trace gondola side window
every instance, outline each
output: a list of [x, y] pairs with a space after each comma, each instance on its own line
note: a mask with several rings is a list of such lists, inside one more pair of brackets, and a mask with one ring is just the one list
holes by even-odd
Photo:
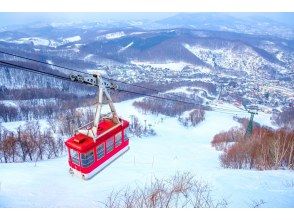
[[79, 161], [79, 156], [78, 152], [72, 149], [70, 149], [70, 155], [72, 162], [78, 165], [80, 164]]
[[83, 168], [84, 167], [89, 167], [92, 163], [93, 165], [94, 159], [94, 153], [92, 149], [91, 151], [90, 151], [86, 153], [81, 155], [81, 160]]
[[120, 132], [116, 134], [115, 137], [115, 143], [116, 147], [120, 145], [121, 145], [122, 141], [122, 132]]
[[128, 140], [129, 138], [129, 128], [126, 128], [124, 131], [124, 140]]
[[102, 144], [98, 146], [97, 151], [97, 158], [98, 160], [102, 158], [102, 156], [103, 158], [105, 153], [104, 150], [104, 144]]
[[114, 147], [114, 138], [113, 137], [109, 139], [106, 141], [106, 152], [108, 153], [112, 151]]

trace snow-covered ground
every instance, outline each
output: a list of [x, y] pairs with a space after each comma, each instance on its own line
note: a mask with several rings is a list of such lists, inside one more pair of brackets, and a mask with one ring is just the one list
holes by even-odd
[[[72, 177], [68, 172], [67, 157], [32, 163], [0, 164], [0, 207], [101, 207], [100, 201], [105, 201], [106, 197], [114, 190], [119, 190], [127, 185], [131, 186], [142, 185], [150, 181], [155, 177], [164, 178], [174, 175], [177, 171], [188, 171], [210, 184], [213, 188], [212, 193], [215, 199], [224, 198], [229, 202], [229, 207], [249, 207], [255, 201], [262, 200], [266, 203], [261, 207], [294, 207], [294, 171], [284, 170], [261, 171], [247, 170], [223, 169], [218, 162], [220, 153], [210, 146], [210, 141], [214, 135], [222, 130], [227, 130], [233, 126], [240, 126], [233, 120], [232, 115], [216, 112], [207, 112], [205, 121], [194, 128], [185, 128], [174, 118], [164, 116], [144, 115], [132, 106], [133, 99], [116, 105], [119, 113], [129, 119], [131, 115], [136, 115], [143, 124], [145, 119], [155, 130], [158, 136], [141, 138], [131, 138], [129, 151], [100, 173], [90, 180], [84, 181], [76, 177]], [[269, 115], [264, 114], [257, 117], [259, 123], [269, 123]]]
[[25, 44], [32, 43], [36, 46], [42, 46], [57, 47], [59, 45], [56, 41], [52, 40], [45, 39], [43, 38], [34, 37], [30, 37], [28, 38], [21, 38], [17, 40], [11, 41], [11, 42], [19, 44]]
[[262, 57], [253, 49], [244, 45], [243, 45], [236, 49], [236, 45], [232, 45], [229, 47], [221, 47], [213, 49], [204, 47], [200, 45], [195, 45], [183, 44], [184, 47], [204, 62], [205, 62], [212, 66], [219, 66], [228, 69], [239, 71], [244, 71], [252, 75], [256, 74], [256, 67], [272, 66], [276, 68], [283, 73], [287, 73], [287, 70], [283, 67], [272, 63], [268, 61]]
[[65, 38], [63, 39], [63, 43], [67, 43], [76, 42], [81, 40], [81, 37], [79, 36], [72, 36], [74, 37]]
[[105, 38], [109, 40], [112, 39], [120, 38], [121, 37], [125, 36], [125, 33], [122, 31], [118, 32], [111, 33], [104, 35]]
[[37, 37], [32, 37], [22, 38], [14, 40], [6, 39], [0, 39], [0, 41], [16, 43], [17, 44], [33, 44], [36, 46], [46, 46], [55, 48], [64, 44], [75, 42], [77, 42], [81, 40], [81, 37], [79, 36], [72, 36], [74, 37], [63, 38], [65, 39], [60, 38], [58, 41], [52, 40], [54, 39], [49, 39]]
[[119, 53], [125, 50], [130, 47], [135, 43], [133, 41], [127, 45], [124, 47], [123, 47], [118, 51]]

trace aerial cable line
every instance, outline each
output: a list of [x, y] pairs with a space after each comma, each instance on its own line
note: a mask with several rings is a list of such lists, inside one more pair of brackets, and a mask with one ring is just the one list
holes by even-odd
[[[50, 73], [43, 71], [30, 68], [22, 66], [15, 64], [9, 63], [4, 61], [0, 61], [0, 63], [4, 64], [4, 65], [16, 68], [27, 71], [32, 72], [39, 74], [57, 78], [68, 81], [73, 82], [69, 77], [63, 76], [58, 75]], [[188, 102], [180, 100], [168, 98], [169, 97], [162, 97], [148, 94], [139, 92], [129, 91], [130, 90], [117, 89], [109, 88], [115, 90], [116, 90], [120, 92], [126, 92], [128, 93], [140, 95], [154, 98], [159, 99], [170, 101], [179, 102], [192, 105], [203, 108], [205, 108], [205, 106], [195, 103]], [[219, 111], [218, 109], [217, 111], [224, 113], [231, 114], [236, 114], [236, 111], [231, 110], [229, 111], [224, 112], [224, 110]], [[76, 83], [85, 84], [87, 84], [82, 82], [76, 81], [74, 81]], [[206, 110], [210, 110], [208, 109], [203, 109]]]
[[69, 78], [65, 76], [58, 75], [50, 73], [40, 70], [33, 69], [28, 67], [26, 67], [19, 65], [7, 62], [0, 60], [0, 63], [5, 64], [3, 65], [14, 67], [20, 69], [34, 72], [38, 74], [49, 76], [65, 80], [67, 80], [71, 81], [70, 78]]
[[[43, 64], [52, 66], [68, 70], [84, 74], [89, 74], [89, 73], [82, 71], [70, 68], [55, 64], [50, 63], [43, 61], [37, 60], [35, 59], [22, 56], [16, 54], [3, 51], [0, 50], [0, 53], [8, 55], [13, 56], [24, 59], [36, 62]], [[163, 91], [138, 85], [131, 84], [124, 81], [114, 79], [103, 76], [101, 77], [115, 82], [117, 82], [129, 85], [135, 87], [142, 88], [148, 90], [154, 91], [158, 93], [162, 93]], [[176, 97], [188, 100], [195, 101], [194, 99], [188, 97], [184, 97], [179, 95], [173, 94], [167, 94], [167, 95]], [[222, 110], [229, 110], [231, 109], [226, 109], [222, 107], [214, 107]], [[247, 112], [244, 110], [240, 110], [240, 112]], [[238, 111], [237, 109], [236, 111]]]
[[[84, 74], [89, 74], [89, 73], [82, 71], [66, 67], [59, 65], [46, 62], [22, 56], [16, 54], [3, 51], [0, 50], [0, 53], [28, 60], [43, 64], [52, 66], [68, 70]], [[164, 92], [156, 89], [133, 84], [123, 81], [110, 78], [103, 76], [101, 77], [103, 78], [112, 81], [116, 82], [121, 83], [135, 87], [141, 88], [159, 93], [163, 93]], [[165, 95], [176, 97], [183, 99], [190, 100], [194, 102], [195, 100], [191, 98], [182, 96], [175, 94], [168, 94], [168, 93]], [[231, 109], [223, 107], [219, 107], [215, 106], [214, 108], [221, 110], [226, 110], [230, 111]], [[235, 110], [233, 111], [248, 112], [246, 111], [241, 109], [239, 110]], [[157, 94], [160, 95], [162, 94]]]
[[[22, 56], [16, 54], [3, 51], [0, 50], [0, 53], [12, 56], [19, 58], [28, 60], [43, 64], [53, 66], [53, 67], [57, 67], [63, 69], [80, 73], [85, 74], [89, 74], [89, 73], [82, 71], [70, 68], [55, 64], [50, 63], [43, 61], [42, 61], [35, 59]], [[123, 81], [110, 78], [103, 76], [101, 77], [103, 78], [112, 81], [124, 84], [130, 85], [135, 87], [142, 88], [148, 90], [154, 91], [158, 93], [162, 93], [163, 91], [138, 85], [128, 83], [128, 82]], [[173, 94], [168, 94], [168, 95], [176, 97], [188, 99], [194, 101], [196, 101], [188, 97], [184, 97], [179, 95]]]
[[[4, 65], [19, 69], [24, 70], [29, 72], [33, 72], [39, 74], [57, 78], [60, 79], [76, 83], [87, 85], [86, 83], [77, 81], [73, 81], [68, 77], [54, 74], [43, 71], [30, 68], [15, 64], [9, 63], [4, 61], [0, 61], [0, 63], [4, 64]], [[210, 111], [210, 109], [205, 109], [206, 106], [201, 105], [196, 103], [188, 102], [180, 100], [168, 98], [169, 97], [162, 97], [154, 95], [152, 95], [140, 92], [136, 92], [122, 89], [118, 89], [110, 88], [111, 89], [120, 92], [125, 92], [127, 93], [140, 95], [154, 98], [159, 99], [176, 102], [179, 102], [192, 105], [199, 107], [204, 108], [204, 110]], [[216, 110], [223, 113], [232, 114], [237, 111], [226, 111], [226, 112], [223, 110]], [[93, 103], [96, 104], [98, 103]]]
[[[4, 61], [0, 61], [2, 64], [13, 67], [23, 70], [29, 71], [41, 74], [41, 75], [45, 75], [61, 79], [66, 80], [72, 82], [78, 83], [85, 84], [85, 83], [77, 81], [73, 81], [68, 77], [58, 75], [46, 72], [39, 70], [34, 69], [22, 66], [15, 64], [9, 63]], [[126, 92], [134, 94], [146, 96], [155, 98], [160, 99], [169, 100], [167, 101], [181, 102], [187, 104], [199, 105], [201, 107], [199, 104], [195, 103], [188, 102], [180, 100], [157, 96], [143, 93], [120, 89], [114, 89], [112, 90], [116, 90], [120, 92]], [[111, 87], [110, 89], [112, 89]]]
[[198, 105], [200, 107], [205, 107], [201, 105], [200, 104], [188, 102], [180, 100], [168, 98], [169, 97], [163, 97], [147, 94], [139, 92], [130, 91], [128, 90], [116, 89], [117, 91], [122, 92], [126, 92], [139, 95], [142, 95], [154, 98], [170, 101], [185, 103], [185, 104]]
[[66, 67], [61, 66], [56, 64], [52, 64], [47, 62], [35, 59], [26, 57], [11, 53], [3, 51], [0, 50], [0, 53], [12, 56], [19, 58], [28, 60], [33, 61], [35, 62], [44, 64], [60, 68], [72, 71], [81, 73], [85, 74], [89, 74], [88, 73], [74, 69]]
[[[58, 75], [46, 72], [39, 70], [34, 69], [22, 66], [15, 64], [10, 63], [3, 61], [0, 60], [0, 64], [1, 63], [5, 65], [17, 68], [23, 70], [34, 72], [38, 74], [49, 76], [72, 82], [81, 83], [81, 84], [85, 84], [85, 83], [77, 81], [72, 81], [69, 77], [63, 76]], [[200, 105], [196, 103], [187, 102], [185, 101], [163, 97], [147, 94], [139, 92], [130, 91], [121, 89], [114, 89], [121, 92], [128, 92], [134, 94], [147, 96], [159, 99], [169, 100], [170, 101], [181, 102], [187, 104]], [[111, 87], [110, 89], [112, 89]]]
[[241, 109], [239, 110], [240, 109], [235, 109], [225, 108], [217, 106], [209, 106], [212, 108], [220, 110], [229, 111], [238, 112], [243, 113], [247, 113], [247, 111]]

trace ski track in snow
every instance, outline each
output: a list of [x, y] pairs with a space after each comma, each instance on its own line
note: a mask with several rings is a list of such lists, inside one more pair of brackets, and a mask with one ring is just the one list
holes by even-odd
[[[253, 170], [246, 170], [224, 169], [220, 167], [219, 158], [220, 152], [216, 151], [211, 147], [210, 142], [215, 134], [223, 130], [227, 130], [234, 126], [240, 126], [237, 122], [233, 121], [232, 115], [214, 112], [207, 112], [205, 121], [194, 128], [186, 128], [180, 125], [176, 118], [141, 113], [131, 105], [134, 100], [131, 100], [116, 104], [118, 112], [129, 120], [130, 115], [136, 115], [143, 125], [145, 118], [155, 130], [158, 136], [141, 138], [131, 138], [129, 151], [93, 178], [87, 181], [71, 176], [68, 172], [67, 156], [40, 162], [34, 163], [0, 164], [0, 207], [101, 207], [101, 201], [105, 201], [107, 196], [114, 190], [116, 191], [128, 185], [132, 187], [141, 186], [155, 178], [166, 178], [172, 176], [178, 171], [189, 171], [198, 178], [207, 182], [212, 186], [214, 199], [227, 199], [230, 207], [249, 207], [253, 200], [262, 200], [266, 202], [262, 207], [294, 207], [294, 188], [284, 183], [294, 181], [294, 171], [284, 170], [261, 171]], [[269, 123], [269, 115], [259, 115], [256, 121]], [[13, 129], [17, 123], [4, 125]], [[163, 123], [160, 122], [163, 117]]]

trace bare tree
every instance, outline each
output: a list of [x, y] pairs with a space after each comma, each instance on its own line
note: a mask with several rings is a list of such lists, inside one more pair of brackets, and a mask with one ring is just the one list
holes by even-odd
[[267, 203], [263, 200], [261, 199], [259, 200], [252, 200], [251, 204], [249, 204], [249, 207], [252, 208], [259, 208], [263, 205]]
[[12, 162], [16, 162], [17, 153], [16, 142], [17, 144], [16, 139], [13, 133], [5, 132], [4, 133], [4, 137], [2, 141], [1, 148], [2, 154], [4, 158], [4, 162], [7, 163], [11, 160]]
[[239, 168], [237, 169], [246, 168], [252, 169], [254, 168], [262, 170], [267, 169], [277, 169], [285, 167], [293, 170], [294, 146], [294, 132], [287, 129], [281, 129], [275, 130], [264, 127], [258, 127], [254, 129], [251, 137], [244, 137], [240, 132], [232, 130], [215, 135], [211, 143], [216, 149], [224, 151], [220, 158], [222, 166], [230, 168]]
[[0, 126], [0, 162], [4, 162], [6, 163], [11, 162], [15, 162], [36, 161], [46, 159], [54, 158], [59, 156], [63, 154], [64, 150], [64, 146], [62, 137], [58, 135], [53, 135], [52, 130], [48, 129], [42, 131], [38, 122], [27, 122], [22, 128], [20, 125], [15, 133], [7, 131]]
[[128, 187], [116, 192], [113, 191], [107, 198], [105, 202], [101, 202], [105, 207], [112, 208], [122, 207], [125, 208], [165, 208], [180, 207], [182, 208], [187, 207], [200, 208], [223, 207], [227, 206], [226, 200], [214, 201], [211, 194], [211, 189], [207, 183], [196, 179], [189, 173], [178, 173], [168, 179], [159, 179], [155, 178], [150, 184], [146, 184], [142, 187], [138, 187], [132, 190]]

